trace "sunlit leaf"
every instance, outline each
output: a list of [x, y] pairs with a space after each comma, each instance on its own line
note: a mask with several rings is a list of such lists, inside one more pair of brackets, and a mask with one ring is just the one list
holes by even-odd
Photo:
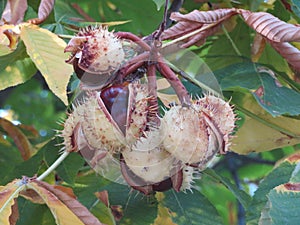
[[10, 29], [14, 27], [13, 25], [9, 25], [5, 24], [0, 26], [0, 56], [5, 55], [11, 53], [12, 50], [11, 49], [9, 46], [10, 46], [10, 41], [5, 33], [8, 30], [6, 29]]
[[237, 93], [232, 96], [232, 101], [236, 106], [236, 108], [246, 114], [245, 120], [241, 128], [239, 128], [233, 139], [233, 144], [231, 147], [232, 150], [240, 154], [246, 154], [254, 151], [258, 152], [271, 150], [273, 149], [300, 143], [300, 133], [299, 128], [300, 124], [300, 120], [287, 117], [281, 116], [275, 118], [271, 115], [258, 106], [253, 97], [249, 94], [243, 95], [241, 93]]
[[56, 220], [56, 223], [60, 225], [80, 224], [85, 225], [102, 225], [83, 205], [81, 205], [78, 201], [62, 191], [44, 182], [35, 180], [26, 185], [30, 188], [35, 190], [43, 199], [50, 209]]
[[32, 77], [36, 72], [36, 68], [32, 61], [28, 56], [26, 53], [25, 48], [23, 43], [20, 43], [15, 51], [9, 54], [0, 57], [1, 64], [0, 65], [0, 90], [6, 89], [8, 87], [14, 86], [22, 83], [26, 81]]
[[8, 0], [7, 3], [6, 7], [2, 15], [2, 19], [3, 19], [9, 23], [13, 24], [17, 24], [23, 21], [24, 15], [27, 9], [27, 0]]
[[25, 187], [25, 185], [23, 185], [21, 180], [17, 179], [8, 184], [0, 190], [0, 221], [1, 225], [10, 225], [9, 218], [12, 212], [12, 208], [11, 207], [15, 204], [14, 199], [18, 197], [20, 191], [22, 191]]
[[[168, 209], [169, 208], [165, 207], [161, 204], [159, 204], [158, 207], [158, 215], [154, 222], [154, 225], [162, 225], [160, 224], [169, 225], [178, 225], [172, 221], [171, 214]], [[163, 195], [162, 193], [158, 193], [155, 195], [159, 194]]]
[[67, 105], [68, 103], [66, 92], [66, 88], [73, 70], [71, 65], [67, 65], [64, 60], [68, 57], [64, 52], [66, 44], [63, 40], [59, 38], [54, 34], [44, 29], [37, 26], [31, 25], [24, 25], [21, 30], [21, 38], [25, 43], [27, 52], [33, 61], [44, 77], [49, 87], [53, 92], [56, 95]]

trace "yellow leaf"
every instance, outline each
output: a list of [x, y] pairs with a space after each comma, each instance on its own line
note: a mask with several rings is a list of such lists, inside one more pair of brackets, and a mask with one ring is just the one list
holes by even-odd
[[158, 206], [158, 213], [157, 217], [154, 222], [153, 225], [178, 225], [172, 221], [172, 216], [174, 216], [167, 207], [163, 206], [162, 201], [165, 197], [165, 195], [163, 193], [159, 192], [157, 192], [155, 196], [159, 203]]
[[12, 213], [12, 209], [11, 207], [15, 204], [14, 199], [18, 197], [20, 191], [22, 191], [25, 187], [21, 180], [17, 179], [13, 181], [0, 189], [0, 224], [3, 225], [10, 225], [9, 218]]
[[[277, 117], [273, 117], [265, 111], [257, 104], [252, 96], [249, 94], [244, 97], [242, 107], [252, 114], [254, 115], [254, 117], [246, 116], [244, 124], [242, 126], [235, 135], [236, 136], [233, 140], [233, 143], [230, 149], [240, 154], [247, 154], [251, 152], [257, 152], [268, 151], [276, 148], [280, 148], [286, 146], [294, 145], [300, 143], [300, 120], [282, 116]], [[234, 96], [233, 99], [234, 102]]]
[[66, 106], [68, 104], [67, 95], [67, 85], [69, 81], [70, 77], [73, 72], [72, 66], [65, 63], [65, 60], [69, 57], [64, 52], [64, 48], [66, 47], [66, 43], [56, 35], [47, 30], [31, 24], [26, 24], [21, 27], [21, 39], [25, 42], [26, 50], [28, 54], [45, 79], [51, 91], [63, 101]]
[[27, 188], [33, 189], [43, 200], [47, 205], [51, 211], [56, 221], [56, 225], [84, 225], [84, 224], [68, 207], [59, 200], [57, 196], [54, 195], [54, 194], [43, 187], [38, 185], [37, 183], [31, 182], [27, 184]]

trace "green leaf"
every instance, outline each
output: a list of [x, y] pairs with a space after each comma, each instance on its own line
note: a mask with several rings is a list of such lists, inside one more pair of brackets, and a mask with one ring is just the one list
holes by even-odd
[[295, 225], [299, 224], [300, 218], [299, 210], [300, 206], [300, 194], [299, 190], [288, 190], [284, 184], [279, 186], [278, 186], [270, 191], [268, 195], [267, 195], [269, 203], [268, 215], [270, 216], [270, 220], [272, 221], [272, 225], [280, 225], [284, 224]]
[[72, 185], [74, 184], [74, 180], [79, 170], [83, 165], [85, 161], [84, 160], [79, 154], [75, 153], [71, 154], [59, 165], [56, 170], [60, 178], [64, 180], [66, 182]]
[[152, 0], [143, 0], [142, 5], [140, 0], [123, 1], [115, 0], [106, 0], [94, 2], [87, 0], [83, 0], [77, 3], [85, 9], [85, 13], [92, 17], [95, 21], [107, 22], [114, 21], [135, 21], [133, 22], [122, 25], [116, 27], [116, 30], [129, 31], [133, 33], [138, 34], [146, 35], [150, 34], [157, 29], [162, 20], [163, 16], [163, 10], [157, 11], [156, 6]]
[[[157, 203], [156, 199], [148, 199], [146, 198], [142, 195], [137, 195], [136, 197], [136, 193], [132, 192], [132, 193], [128, 195], [128, 200], [126, 206], [123, 206], [124, 212], [124, 216], [120, 222], [120, 225], [142, 224], [152, 224], [157, 216]], [[111, 197], [114, 194], [110, 194]], [[127, 186], [123, 186], [124, 188]]]
[[300, 115], [300, 93], [281, 85], [269, 75], [265, 73], [261, 73], [260, 78], [262, 83], [263, 91], [263, 96], [259, 96], [253, 92], [253, 94], [258, 103], [267, 111], [273, 116], [278, 116], [283, 114], [296, 115]]
[[1, 64], [0, 65], [0, 90], [6, 89], [6, 88], [20, 84], [26, 81], [32, 77], [36, 72], [36, 69], [34, 65], [31, 60], [26, 53], [24, 44], [21, 42], [20, 44], [19, 42], [17, 49], [13, 52], [7, 55], [3, 56], [0, 57]]
[[208, 168], [203, 172], [209, 176], [213, 177], [213, 178], [222, 183], [230, 190], [243, 206], [246, 209], [251, 199], [251, 197], [243, 191], [237, 188], [235, 184], [231, 183], [230, 180], [225, 177], [219, 175], [213, 170]]
[[156, 5], [157, 6], [157, 10], [161, 10], [159, 9], [164, 5], [166, 1], [164, 0], [153, 0], [153, 1]]
[[260, 76], [256, 69], [256, 68], [255, 64], [249, 61], [246, 62], [233, 64], [218, 70], [214, 71], [214, 73], [219, 82], [221, 86], [222, 90], [235, 91], [245, 91], [241, 89], [251, 90], [256, 89], [261, 85], [261, 83]]
[[68, 103], [67, 95], [66, 91], [69, 79], [73, 71], [72, 66], [65, 63], [67, 56], [64, 51], [66, 44], [63, 40], [59, 38], [54, 34], [47, 30], [33, 25], [24, 25], [21, 29], [21, 39], [24, 41], [28, 55], [29, 55], [45, 79], [49, 87], [55, 95], [59, 97], [64, 103], [66, 106]]
[[290, 161], [285, 161], [279, 165], [260, 183], [259, 187], [255, 193], [253, 197], [253, 199], [246, 209], [247, 215], [246, 213], [247, 224], [251, 225], [258, 224], [258, 221], [260, 217], [262, 209], [263, 209], [267, 202], [268, 201], [267, 196], [270, 190], [279, 185], [288, 182], [295, 167], [295, 163], [289, 162]]
[[268, 44], [267, 44], [263, 52], [258, 61], [258, 63], [269, 65], [271, 65], [278, 71], [285, 72], [285, 73], [290, 70], [288, 64], [284, 58], [273, 48]]
[[300, 18], [300, 2], [296, 0], [291, 0], [292, 4], [292, 9], [295, 14]]
[[17, 225], [30, 225], [34, 224], [45, 225], [51, 225], [55, 224], [55, 221], [49, 209], [46, 205], [36, 204], [33, 203], [21, 197], [22, 198], [18, 198], [18, 205], [20, 216], [19, 221], [18, 219]]
[[180, 225], [188, 224], [192, 225], [193, 224], [199, 224], [200, 220], [202, 224], [208, 224], [206, 225], [213, 224], [211, 225], [224, 224], [220, 216], [217, 212], [213, 205], [209, 202], [207, 198], [203, 196], [200, 192], [196, 191], [193, 193], [189, 193], [187, 194], [182, 192], [178, 193], [172, 190], [164, 193], [165, 196], [162, 201], [163, 206], [167, 208], [169, 212], [172, 217], [172, 221]]
[[[213, 41], [211, 46], [208, 51], [208, 53], [205, 57], [205, 61], [208, 65], [213, 71], [233, 64], [249, 61], [251, 54], [251, 48], [249, 47], [251, 44], [251, 38], [250, 40], [251, 30], [241, 19], [237, 19], [238, 24], [236, 26], [233, 31], [229, 32], [229, 36], [232, 38], [232, 42], [224, 35], [219, 36]], [[232, 44], [233, 41], [233, 45], [234, 44], [241, 54], [240, 55], [236, 52]]]
[[116, 225], [116, 223], [113, 216], [110, 208], [106, 207], [105, 203], [99, 202], [94, 206], [92, 207], [91, 211], [100, 221], [101, 222], [107, 225]]
[[299, 183], [300, 181], [300, 162], [298, 162], [292, 174], [292, 178], [291, 176], [290, 182], [297, 183], [295, 182]]
[[[244, 88], [251, 92], [259, 104], [267, 111], [273, 116], [277, 116], [287, 114], [294, 116], [300, 114], [300, 108], [298, 107], [300, 104], [300, 93], [293, 90], [280, 84], [278, 80], [273, 78], [271, 75], [265, 72], [258, 72], [257, 70], [260, 68], [265, 68], [258, 64], [254, 64], [250, 62], [246, 63], [234, 64], [220, 70], [214, 71], [215, 75], [219, 81], [221, 86], [223, 90], [243, 91], [242, 88]], [[261, 87], [263, 93], [258, 94], [252, 90], [257, 90]]]

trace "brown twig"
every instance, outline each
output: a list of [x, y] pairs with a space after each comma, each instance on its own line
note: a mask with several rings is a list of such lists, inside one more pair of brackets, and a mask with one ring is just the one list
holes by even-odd
[[144, 49], [146, 51], [150, 51], [151, 49], [151, 47], [143, 40], [137, 36], [129, 32], [116, 32], [115, 35], [120, 38], [123, 39], [125, 39], [130, 40], [134, 42]]
[[182, 105], [190, 105], [191, 103], [190, 97], [188, 92], [187, 90], [180, 80], [172, 70], [160, 59], [159, 61], [158, 59], [158, 69], [160, 72], [167, 80], [175, 91]]

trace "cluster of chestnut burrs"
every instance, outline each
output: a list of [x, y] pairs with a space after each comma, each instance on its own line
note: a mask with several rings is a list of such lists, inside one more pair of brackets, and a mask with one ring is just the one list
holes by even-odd
[[[68, 44], [65, 51], [71, 53], [71, 57], [67, 62], [73, 65], [76, 74], [81, 81], [80, 88], [85, 91], [85, 95], [76, 101], [72, 111], [65, 122], [62, 134], [64, 140], [65, 152], [80, 151], [81, 155], [88, 161], [91, 167], [104, 176], [117, 182], [124, 182], [143, 193], [148, 194], [158, 191], [164, 191], [172, 188], [178, 191], [190, 190], [193, 186], [194, 179], [199, 171], [204, 169], [217, 153], [225, 153], [230, 145], [231, 134], [234, 128], [235, 115], [229, 103], [218, 97], [211, 95], [207, 95], [193, 100], [177, 75], [168, 65], [161, 51], [162, 44], [157, 33], [146, 38], [140, 38], [131, 33], [125, 32], [111, 32], [104, 26], [83, 28]], [[178, 102], [170, 107], [165, 106], [162, 111], [158, 100], [157, 81], [157, 75], [161, 76], [166, 79], [174, 90], [178, 98]]]

